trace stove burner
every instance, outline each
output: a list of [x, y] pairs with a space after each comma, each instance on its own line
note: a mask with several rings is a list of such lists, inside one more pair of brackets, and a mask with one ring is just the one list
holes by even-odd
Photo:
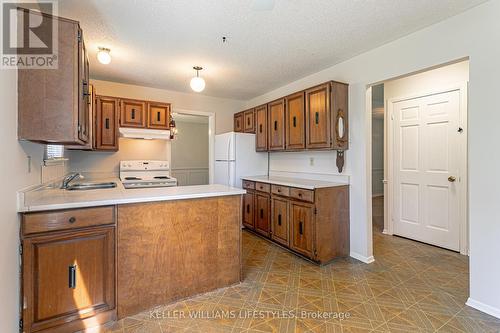
[[170, 179], [170, 177], [164, 176], [155, 176], [154, 179]]
[[125, 180], [141, 180], [141, 178], [135, 177], [125, 177]]

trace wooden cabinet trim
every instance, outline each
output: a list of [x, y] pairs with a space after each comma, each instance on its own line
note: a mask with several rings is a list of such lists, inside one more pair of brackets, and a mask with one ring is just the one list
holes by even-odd
[[256, 151], [268, 151], [268, 144], [269, 140], [268, 135], [268, 109], [267, 104], [255, 107], [255, 115], [256, 129], [255, 127], [256, 135]]
[[288, 247], [289, 245], [289, 202], [287, 199], [273, 196], [271, 198], [271, 238], [277, 242]]
[[[330, 109], [331, 90], [330, 83], [328, 82], [306, 90], [305, 92], [306, 116], [306, 148], [311, 149], [322, 149], [331, 147], [331, 107]], [[313, 96], [316, 96], [320, 96], [312, 101]]]
[[253, 109], [249, 109], [251, 110], [244, 111], [244, 132], [249, 133], [255, 133], [255, 110]]
[[254, 181], [244, 180], [242, 182], [242, 187], [245, 189], [249, 189], [254, 190], [255, 188], [255, 183]]
[[274, 194], [287, 197], [290, 195], [290, 188], [286, 186], [271, 184], [271, 193]]
[[[170, 123], [171, 105], [168, 103], [151, 102], [147, 102], [147, 128], [155, 129], [168, 130], [170, 127]], [[160, 109], [155, 112], [153, 109], [154, 108]]]
[[257, 182], [255, 184], [255, 190], [260, 192], [269, 193], [270, 193], [270, 191], [271, 185], [269, 183]]
[[[95, 150], [112, 151], [117, 151], [119, 148], [119, 124], [120, 110], [119, 101], [117, 98], [105, 96], [96, 96], [96, 114], [94, 119], [95, 145]], [[113, 110], [103, 110], [103, 103], [115, 104], [112, 107]]]
[[234, 131], [237, 132], [243, 132], [244, 130], [244, 112], [239, 112], [234, 115]]
[[[142, 128], [146, 128], [147, 122], [147, 102], [143, 100], [127, 99], [122, 98], [120, 101], [120, 127]], [[130, 113], [130, 118], [127, 107], [128, 105], [132, 106]]]

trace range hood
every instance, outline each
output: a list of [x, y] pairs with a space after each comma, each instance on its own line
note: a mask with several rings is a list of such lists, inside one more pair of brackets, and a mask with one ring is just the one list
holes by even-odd
[[126, 138], [147, 139], [170, 140], [170, 131], [168, 130], [142, 129], [144, 128], [128, 128], [120, 127], [119, 130], [120, 136]]

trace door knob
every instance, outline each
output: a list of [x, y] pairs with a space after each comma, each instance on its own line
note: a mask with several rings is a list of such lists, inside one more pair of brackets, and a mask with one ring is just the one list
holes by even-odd
[[456, 181], [456, 177], [452, 176], [449, 176], [448, 179], [449, 182], [455, 182]]

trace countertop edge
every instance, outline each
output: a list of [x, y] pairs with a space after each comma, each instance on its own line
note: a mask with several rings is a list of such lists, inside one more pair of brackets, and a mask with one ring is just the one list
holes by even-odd
[[157, 196], [137, 198], [126, 198], [120, 199], [100, 200], [55, 204], [37, 205], [21, 207], [16, 211], [19, 213], [25, 213], [47, 211], [69, 209], [84, 208], [104, 206], [119, 205], [140, 203], [144, 203], [168, 201], [198, 199], [206, 198], [227, 196], [242, 195], [246, 193], [246, 190], [238, 189], [227, 192], [197, 193], [183, 194], [164, 196]]
[[[242, 177], [242, 180], [252, 181], [284, 186], [292, 187], [311, 190], [323, 188], [349, 186], [349, 183], [339, 183], [327, 181], [322, 181], [318, 180], [317, 181], [325, 184], [308, 185], [304, 184], [294, 183], [293, 180], [286, 181], [263, 179], [257, 176], [254, 177], [250, 176], [248, 177]], [[315, 180], [307, 179], [300, 179], [303, 180], [313, 182], [317, 180]]]

